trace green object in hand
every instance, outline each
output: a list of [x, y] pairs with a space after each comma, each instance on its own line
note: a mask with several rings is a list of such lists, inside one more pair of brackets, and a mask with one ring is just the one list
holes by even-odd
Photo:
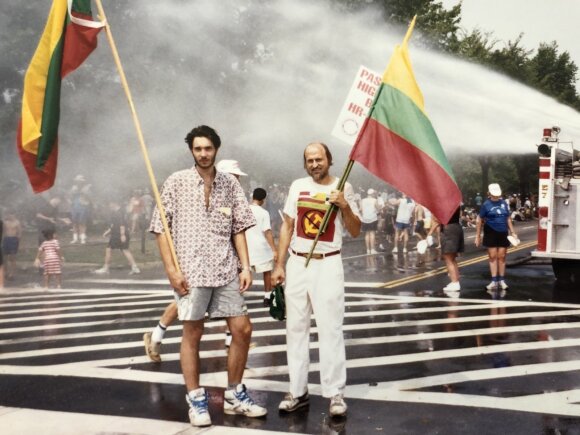
[[270, 305], [269, 312], [272, 318], [282, 321], [286, 319], [285, 310], [285, 302], [284, 289], [282, 285], [276, 285], [272, 291], [270, 297]]

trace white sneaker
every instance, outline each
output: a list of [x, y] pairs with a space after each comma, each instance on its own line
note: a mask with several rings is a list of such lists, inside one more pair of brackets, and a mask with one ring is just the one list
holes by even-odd
[[160, 348], [161, 343], [152, 341], [152, 332], [146, 332], [143, 337], [146, 353], [150, 360], [157, 363], [161, 363]]
[[204, 426], [211, 426], [211, 418], [209, 414], [208, 407], [208, 396], [204, 388], [198, 388], [193, 398], [186, 394], [186, 401], [189, 406], [189, 416], [191, 425], [199, 427]]
[[287, 393], [284, 398], [280, 403], [278, 408], [281, 411], [289, 413], [295, 411], [300, 408], [304, 407], [309, 406], [309, 395], [307, 391], [305, 394], [299, 397], [293, 397], [291, 393]]
[[243, 415], [247, 417], [261, 417], [267, 415], [267, 409], [256, 404], [248, 394], [244, 384], [238, 384], [235, 389], [226, 390], [224, 394], [224, 413], [234, 415]]
[[392, 251], [392, 253], [398, 253], [398, 249], [396, 246]]
[[443, 289], [444, 292], [454, 292], [459, 291], [461, 290], [459, 281], [455, 282], [452, 282], [450, 283], [446, 286]]
[[81, 234], [80, 237], [80, 243], [82, 244], [86, 244], [87, 238], [86, 234]]
[[366, 254], [368, 254], [366, 255], [371, 254], [371, 250], [367, 249]]
[[498, 287], [498, 283], [494, 281], [491, 281], [486, 287], [487, 290], [490, 291], [496, 290]]
[[140, 269], [136, 266], [133, 266], [130, 272], [129, 271], [129, 275], [133, 275], [142, 273], [141, 272]]
[[101, 268], [94, 271], [95, 274], [109, 274], [109, 268], [105, 266]]
[[505, 281], [504, 280], [500, 280], [502, 281], [499, 281], [499, 287], [504, 291], [509, 289], [509, 287]]
[[371, 249], [370, 252], [370, 254], [377, 254], [378, 253], [375, 249]]
[[329, 410], [330, 415], [334, 417], [337, 416], [344, 416], [346, 413], [348, 408], [345, 402], [342, 394], [337, 394], [331, 398]]
[[405, 247], [403, 250], [403, 253], [407, 253], [407, 249]]

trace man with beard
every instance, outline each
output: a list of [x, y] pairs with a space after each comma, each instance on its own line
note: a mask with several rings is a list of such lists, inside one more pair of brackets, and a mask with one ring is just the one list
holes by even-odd
[[[343, 396], [346, 383], [346, 365], [345, 348], [342, 328], [344, 315], [344, 277], [341, 251], [343, 227], [354, 237], [360, 235], [361, 223], [352, 185], [346, 183], [343, 193], [337, 190], [338, 178], [329, 175], [329, 168], [332, 164], [332, 156], [326, 145], [321, 143], [311, 143], [304, 150], [304, 167], [310, 176], [296, 180], [292, 183], [284, 209], [284, 220], [280, 233], [277, 262], [271, 279], [274, 285], [286, 281], [287, 353], [290, 383], [289, 391], [279, 405], [280, 411], [291, 412], [308, 405], [309, 341], [311, 313], [315, 312], [319, 341], [320, 376], [323, 396], [330, 399], [330, 416], [345, 416], [347, 409]], [[326, 232], [320, 237], [307, 269], [305, 262], [324, 215], [332, 203], [339, 209], [332, 214]], [[284, 263], [290, 247], [290, 253], [285, 272]]]
[[195, 426], [207, 426], [212, 424], [208, 409], [208, 394], [199, 384], [199, 373], [200, 365], [199, 348], [204, 326], [204, 319], [206, 311], [210, 319], [225, 318], [232, 335], [232, 342], [228, 356], [228, 387], [224, 395], [224, 413], [237, 414], [259, 418], [267, 413], [266, 409], [254, 403], [248, 394], [242, 378], [247, 358], [252, 328], [242, 293], [251, 286], [252, 280], [246, 241], [244, 232], [256, 223], [241, 186], [234, 176], [216, 170], [214, 164], [221, 140], [213, 128], [203, 125], [193, 129], [186, 137], [186, 141], [195, 161], [193, 168], [176, 172], [169, 177], [164, 184], [161, 197], [181, 271], [176, 269], [160, 218], [159, 209], [155, 210], [149, 230], [156, 234], [158, 245], [168, 278], [175, 292], [179, 319], [183, 321], [183, 332], [180, 354], [181, 367], [187, 389], [186, 400], [188, 404], [191, 424]]

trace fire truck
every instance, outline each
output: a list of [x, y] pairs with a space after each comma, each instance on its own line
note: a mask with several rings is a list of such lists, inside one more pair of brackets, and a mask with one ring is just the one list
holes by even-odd
[[537, 249], [532, 252], [532, 256], [551, 259], [555, 277], [558, 281], [574, 283], [580, 282], [580, 152], [574, 149], [573, 142], [559, 140], [560, 128], [552, 127], [543, 130], [542, 143], [538, 145], [539, 161], [538, 222], [538, 240]]

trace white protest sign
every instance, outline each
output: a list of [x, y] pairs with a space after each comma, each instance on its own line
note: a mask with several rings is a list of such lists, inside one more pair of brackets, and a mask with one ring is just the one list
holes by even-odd
[[332, 131], [332, 135], [352, 146], [355, 142], [359, 132], [370, 109], [375, 95], [379, 88], [382, 79], [382, 75], [363, 66], [360, 66], [354, 82], [342, 107], [340, 114]]

